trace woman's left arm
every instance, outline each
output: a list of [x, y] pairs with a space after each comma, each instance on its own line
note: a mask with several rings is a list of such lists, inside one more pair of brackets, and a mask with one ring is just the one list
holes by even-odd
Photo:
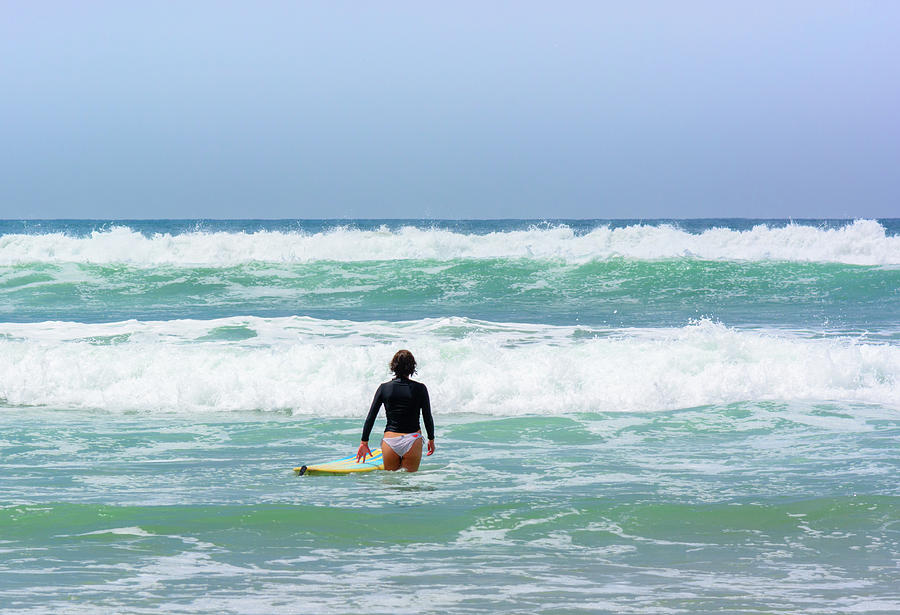
[[375, 420], [383, 402], [382, 395], [382, 385], [377, 390], [374, 397], [367, 417], [364, 423], [360, 445], [357, 454], [357, 462], [364, 461], [367, 456], [371, 456], [371, 452], [368, 445], [369, 436], [374, 425]]

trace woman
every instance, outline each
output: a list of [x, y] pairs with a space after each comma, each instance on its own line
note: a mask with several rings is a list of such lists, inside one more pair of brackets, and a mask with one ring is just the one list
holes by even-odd
[[407, 350], [399, 350], [390, 361], [390, 369], [396, 376], [393, 380], [381, 384], [376, 392], [363, 428], [361, 443], [357, 455], [357, 463], [371, 454], [368, 444], [368, 439], [381, 405], [385, 406], [387, 422], [382, 442], [384, 469], [393, 471], [402, 468], [410, 472], [417, 472], [421, 459], [423, 446], [419, 421], [421, 411], [428, 437], [427, 455], [433, 454], [435, 449], [434, 438], [434, 429], [427, 389], [424, 384], [408, 379], [416, 370], [416, 362], [411, 352]]

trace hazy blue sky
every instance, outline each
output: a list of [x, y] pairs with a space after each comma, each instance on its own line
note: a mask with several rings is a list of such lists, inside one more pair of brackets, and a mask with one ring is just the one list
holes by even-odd
[[200, 2], [41, 2], [0, 0], [0, 217], [438, 217], [900, 217], [900, 2], [831, 1], [723, 2]]

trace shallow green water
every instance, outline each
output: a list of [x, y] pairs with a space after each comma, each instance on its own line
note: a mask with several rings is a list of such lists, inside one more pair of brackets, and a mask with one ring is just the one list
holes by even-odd
[[[266, 607], [294, 612], [400, 611], [505, 612], [845, 612], [850, 609], [889, 613], [897, 602], [897, 554], [900, 549], [900, 510], [897, 483], [900, 420], [882, 418], [878, 408], [748, 403], [665, 412], [487, 419], [470, 416], [443, 420], [438, 451], [416, 475], [378, 473], [343, 477], [295, 477], [291, 465], [342, 455], [358, 429], [358, 420], [318, 420], [243, 414], [226, 421], [39, 411], [24, 419], [9, 411], [2, 415], [2, 490], [7, 501], [0, 513], [3, 604], [22, 612], [262, 612]], [[396, 597], [409, 594], [416, 598], [406, 605]]]

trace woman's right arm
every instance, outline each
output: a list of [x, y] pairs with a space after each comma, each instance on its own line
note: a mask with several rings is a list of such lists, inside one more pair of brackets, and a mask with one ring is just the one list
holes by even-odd
[[427, 452], [426, 456], [433, 454], [435, 449], [435, 445], [434, 440], [435, 436], [433, 419], [431, 411], [430, 400], [427, 388], [423, 383], [422, 388], [422, 399], [421, 404], [422, 416], [428, 438], [427, 447]]

